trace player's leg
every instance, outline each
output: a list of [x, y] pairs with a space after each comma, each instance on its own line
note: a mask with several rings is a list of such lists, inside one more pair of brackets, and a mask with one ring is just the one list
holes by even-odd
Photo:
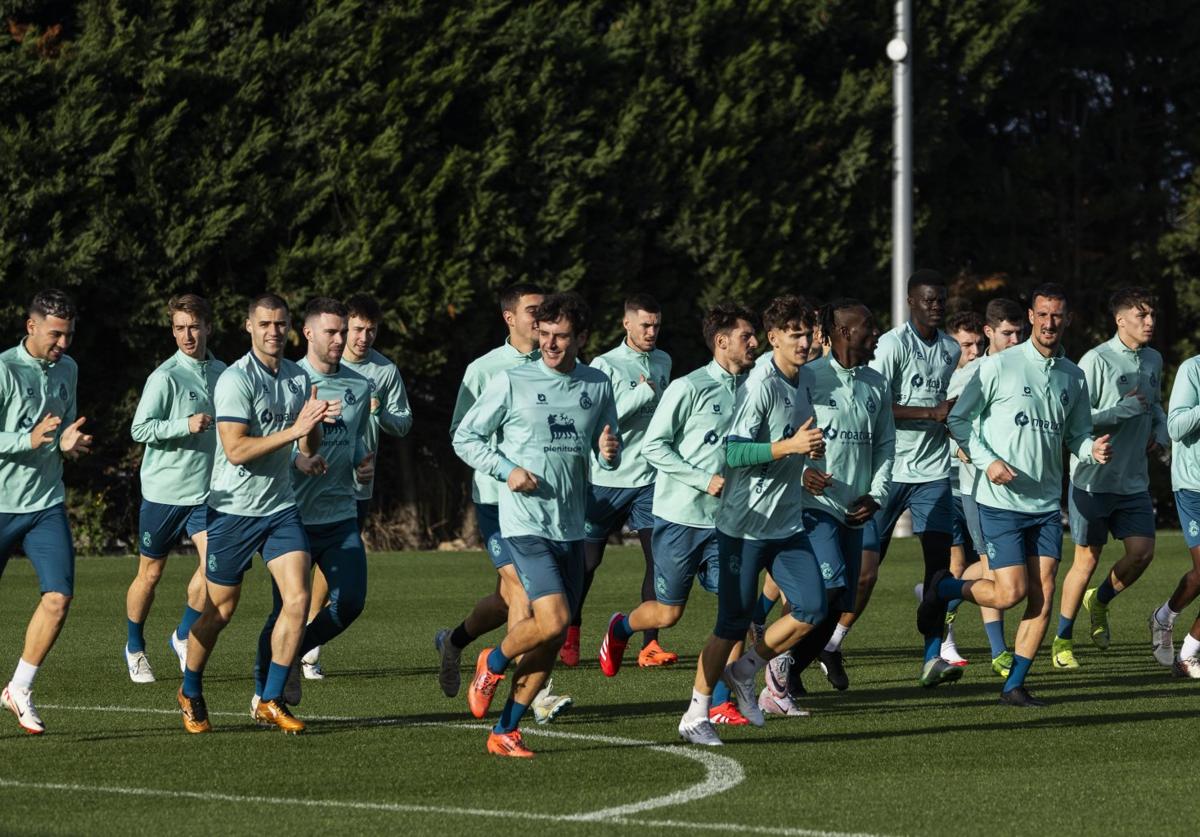
[[[1006, 678], [1011, 668], [1011, 652], [1007, 649], [1002, 610], [980, 605], [980, 613], [985, 633], [988, 639], [993, 671]], [[979, 559], [978, 563], [970, 566], [964, 574], [964, 578], [971, 580], [982, 578], [995, 581], [989, 566], [986, 543], [981, 529], [979, 507], [973, 496], [964, 493], [961, 497], [965, 519], [971, 541]]]
[[1097, 566], [1104, 546], [1107, 542], [1110, 528], [1111, 495], [1089, 492], [1070, 484], [1068, 494], [1068, 509], [1072, 538], [1075, 546], [1072, 564], [1064, 579], [1061, 589], [1058, 624], [1052, 646], [1052, 662], [1055, 668], [1078, 669], [1079, 664], [1073, 652], [1073, 629], [1086, 591]]
[[1183, 535], [1192, 560], [1192, 568], [1183, 574], [1169, 599], [1151, 613], [1148, 621], [1153, 655], [1160, 665], [1171, 666], [1175, 664], [1175, 653], [1173, 637], [1173, 625], [1180, 613], [1200, 595], [1200, 492], [1185, 490], [1174, 491], [1175, 504]]
[[278, 590], [279, 610], [270, 635], [270, 659], [261, 695], [255, 714], [257, 720], [273, 724], [286, 733], [295, 734], [304, 731], [304, 724], [293, 716], [288, 708], [284, 693], [290, 671], [297, 661], [310, 601], [310, 555], [307, 549], [295, 549], [274, 555], [268, 546], [268, 552], [264, 554], [268, 570]]
[[[320, 567], [314, 563], [311, 582], [311, 592], [309, 610], [306, 618], [310, 624], [329, 603], [330, 584]], [[321, 645], [318, 645], [302, 653], [301, 660], [303, 676], [307, 679], [323, 679], [324, 672], [320, 662]]]
[[[953, 537], [954, 511], [949, 478], [916, 485], [910, 495], [910, 509], [913, 521], [913, 529], [921, 544], [924, 566], [923, 585], [928, 588], [935, 576], [950, 577], [950, 548]], [[941, 659], [941, 648], [944, 631], [946, 608], [949, 603], [936, 596], [924, 598], [917, 614], [917, 628], [923, 639], [924, 655], [920, 684], [927, 687], [959, 679], [962, 673]]]
[[1027, 559], [1027, 580], [1028, 592], [1025, 611], [1014, 642], [1014, 662], [1001, 696], [1001, 703], [1018, 706], [1040, 706], [1045, 704], [1031, 696], [1024, 685], [1025, 677], [1044, 638], [1049, 621], [1062, 545], [1062, 526], [1060, 513], [1056, 510], [1042, 515], [1025, 515], [1020, 523]]
[[780, 590], [768, 572], [764, 577], [762, 590], [756, 602], [751, 618], [750, 639], [755, 642], [762, 638], [769, 615], [780, 598]]
[[1115, 538], [1123, 542], [1125, 553], [1105, 576], [1097, 588], [1088, 590], [1083, 596], [1083, 606], [1089, 613], [1091, 639], [1101, 649], [1107, 648], [1112, 640], [1107, 611], [1111, 603], [1119, 593], [1138, 579], [1153, 560], [1155, 541], [1155, 526], [1153, 506], [1148, 492], [1130, 495], [1105, 495], [1110, 504], [1109, 517], [1112, 532]]
[[197, 566], [188, 582], [186, 604], [179, 623], [169, 637], [169, 644], [178, 659], [181, 673], [186, 669], [187, 638], [193, 624], [203, 612], [207, 598], [207, 589], [205, 570], [208, 540], [207, 531], [207, 508], [203, 504], [194, 508], [188, 520], [187, 529], [189, 536], [197, 550], [198, 556]]
[[[978, 559], [973, 547], [961, 495], [957, 493], [952, 484], [952, 501], [954, 517], [950, 559], [950, 574], [956, 578], [962, 578], [968, 567]], [[955, 630], [955, 624], [958, 607], [962, 600], [958, 599], [947, 603], [945, 622], [945, 636], [942, 643], [941, 657], [952, 665], [965, 666], [970, 662], [958, 651]]]
[[144, 626], [155, 597], [156, 588], [161, 578], [168, 554], [183, 533], [193, 507], [161, 504], [143, 500], [139, 510], [140, 552], [137, 572], [127, 591], [126, 598], [127, 632], [124, 655], [130, 679], [136, 683], [154, 682], [155, 678], [146, 653]]
[[[344, 632], [358, 617], [364, 609], [367, 590], [367, 562], [365, 548], [355, 521], [348, 520], [313, 528], [320, 531], [311, 539], [317, 566], [323, 570], [322, 577], [328, 581], [327, 603], [309, 620], [299, 647], [301, 658], [312, 649], [323, 646]], [[320, 547], [316, 542], [320, 538]]]
[[580, 606], [574, 614], [569, 630], [560, 650], [560, 661], [569, 668], [578, 665], [580, 657], [580, 638], [582, 622], [582, 612], [596, 574], [604, 556], [608, 538], [612, 532], [619, 531], [631, 508], [637, 489], [628, 489], [589, 485], [585, 515], [584, 568]]

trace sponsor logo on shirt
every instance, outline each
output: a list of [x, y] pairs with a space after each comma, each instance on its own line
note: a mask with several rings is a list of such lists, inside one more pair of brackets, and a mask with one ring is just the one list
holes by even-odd
[[552, 414], [547, 418], [552, 440], [566, 439], [567, 438], [578, 439], [578, 433], [573, 419], [565, 414]]
[[1032, 397], [1032, 392], [1030, 386], [1024, 386], [1022, 392], [1023, 396]]
[[925, 380], [922, 375], [918, 373], [913, 376], [910, 382], [913, 389], [919, 389], [924, 386]]
[[721, 414], [721, 404], [713, 404], [712, 406], [714, 414]]
[[1014, 416], [1014, 423], [1019, 427], [1023, 429], [1027, 427], [1032, 430], [1045, 433], [1057, 434], [1061, 434], [1063, 427], [1063, 423], [1052, 419], [1045, 419], [1034, 416], [1029, 416], [1023, 410]]
[[188, 394], [189, 400], [194, 401], [198, 399], [197, 392], [189, 390]]
[[537, 393], [537, 402], [540, 404], [545, 404], [547, 401], [545, 394], [541, 393]]
[[19, 420], [18, 425], [20, 429], [28, 429], [32, 427], [34, 423], [32, 417], [28, 416], [24, 416]]
[[1126, 384], [1128, 380], [1126, 374], [1121, 374], [1118, 379], [1118, 383], [1122, 385]]
[[831, 425], [823, 429], [823, 434], [826, 440], [831, 441], [837, 440], [845, 442], [868, 443], [872, 442], [872, 433], [868, 430], [839, 430]]
[[837, 409], [838, 407], [837, 403], [835, 399], [831, 397], [828, 402], [828, 406], [833, 409]]
[[719, 437], [715, 430], [709, 430], [704, 437], [704, 443], [711, 445], [715, 445], [719, 442]]

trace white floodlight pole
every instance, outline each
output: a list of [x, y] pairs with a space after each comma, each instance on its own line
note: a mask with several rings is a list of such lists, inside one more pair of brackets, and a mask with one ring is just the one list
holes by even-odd
[[897, 327], [908, 320], [906, 281], [913, 271], [913, 163], [912, 48], [912, 0], [896, 0], [896, 30], [894, 38], [887, 44], [887, 54], [894, 66], [894, 95], [893, 218], [892, 302], [891, 306], [892, 326]]

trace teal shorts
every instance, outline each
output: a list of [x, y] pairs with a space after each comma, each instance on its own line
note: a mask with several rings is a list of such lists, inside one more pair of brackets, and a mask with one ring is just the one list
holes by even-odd
[[19, 542], [37, 574], [41, 593], [54, 592], [69, 596], [73, 595], [75, 556], [65, 506], [59, 504], [46, 509], [25, 513], [0, 513], [0, 576], [13, 550]]
[[633, 488], [624, 488], [589, 485], [585, 524], [585, 541], [604, 543], [612, 532], [618, 532], [626, 522], [631, 530], [639, 532], [655, 525], [652, 512], [654, 488], [654, 483]]
[[188, 506], [161, 504], [143, 499], [139, 513], [139, 553], [147, 558], [161, 559], [166, 557], [185, 532], [190, 537], [207, 530], [207, 506], [203, 504]]
[[519, 536], [504, 539], [506, 552], [511, 558], [521, 582], [531, 602], [543, 597], [556, 594], [565, 596], [572, 618], [576, 613], [581, 600], [584, 575], [584, 556], [583, 541], [559, 541], [533, 536]]
[[1068, 495], [1068, 508], [1070, 527], [1073, 541], [1080, 546], [1102, 546], [1107, 542], [1109, 533], [1117, 540], [1133, 537], [1155, 538], [1156, 531], [1153, 505], [1149, 491], [1132, 494], [1089, 492], [1070, 484]]
[[804, 511], [805, 528], [813, 551], [817, 557], [825, 587], [828, 591], [841, 590], [840, 594], [833, 601], [835, 608], [845, 613], [853, 612], [861, 566], [863, 527], [851, 527], [822, 510], [809, 509]]
[[806, 534], [802, 530], [786, 538], [766, 540], [755, 540], [732, 537], [718, 530], [720, 562], [717, 618], [713, 633], [716, 637], [737, 642], [745, 637], [759, 593], [759, 576], [763, 570], [769, 572], [787, 600], [791, 615], [800, 622], [816, 625], [823, 621], [828, 609], [827, 595], [819, 563]]
[[663, 604], [677, 606], [686, 604], [695, 578], [707, 592], [717, 594], [719, 587], [719, 554], [716, 530], [712, 528], [693, 527], [675, 523], [655, 517], [652, 544], [655, 577], [654, 582], [656, 600]]
[[293, 506], [260, 518], [219, 512], [209, 506], [207, 518], [208, 540], [207, 547], [206, 576], [209, 581], [225, 586], [239, 586], [255, 554], [259, 552], [266, 563], [282, 555], [293, 552], [311, 553], [308, 538], [297, 508]]

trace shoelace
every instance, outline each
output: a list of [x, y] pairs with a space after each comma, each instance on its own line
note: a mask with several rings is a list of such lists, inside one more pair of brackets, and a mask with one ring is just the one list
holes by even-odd
[[493, 674], [489, 671], [485, 670], [476, 681], [475, 687], [478, 691], [487, 696], [493, 695], [496, 689], [498, 684], [502, 678], [498, 675]]

